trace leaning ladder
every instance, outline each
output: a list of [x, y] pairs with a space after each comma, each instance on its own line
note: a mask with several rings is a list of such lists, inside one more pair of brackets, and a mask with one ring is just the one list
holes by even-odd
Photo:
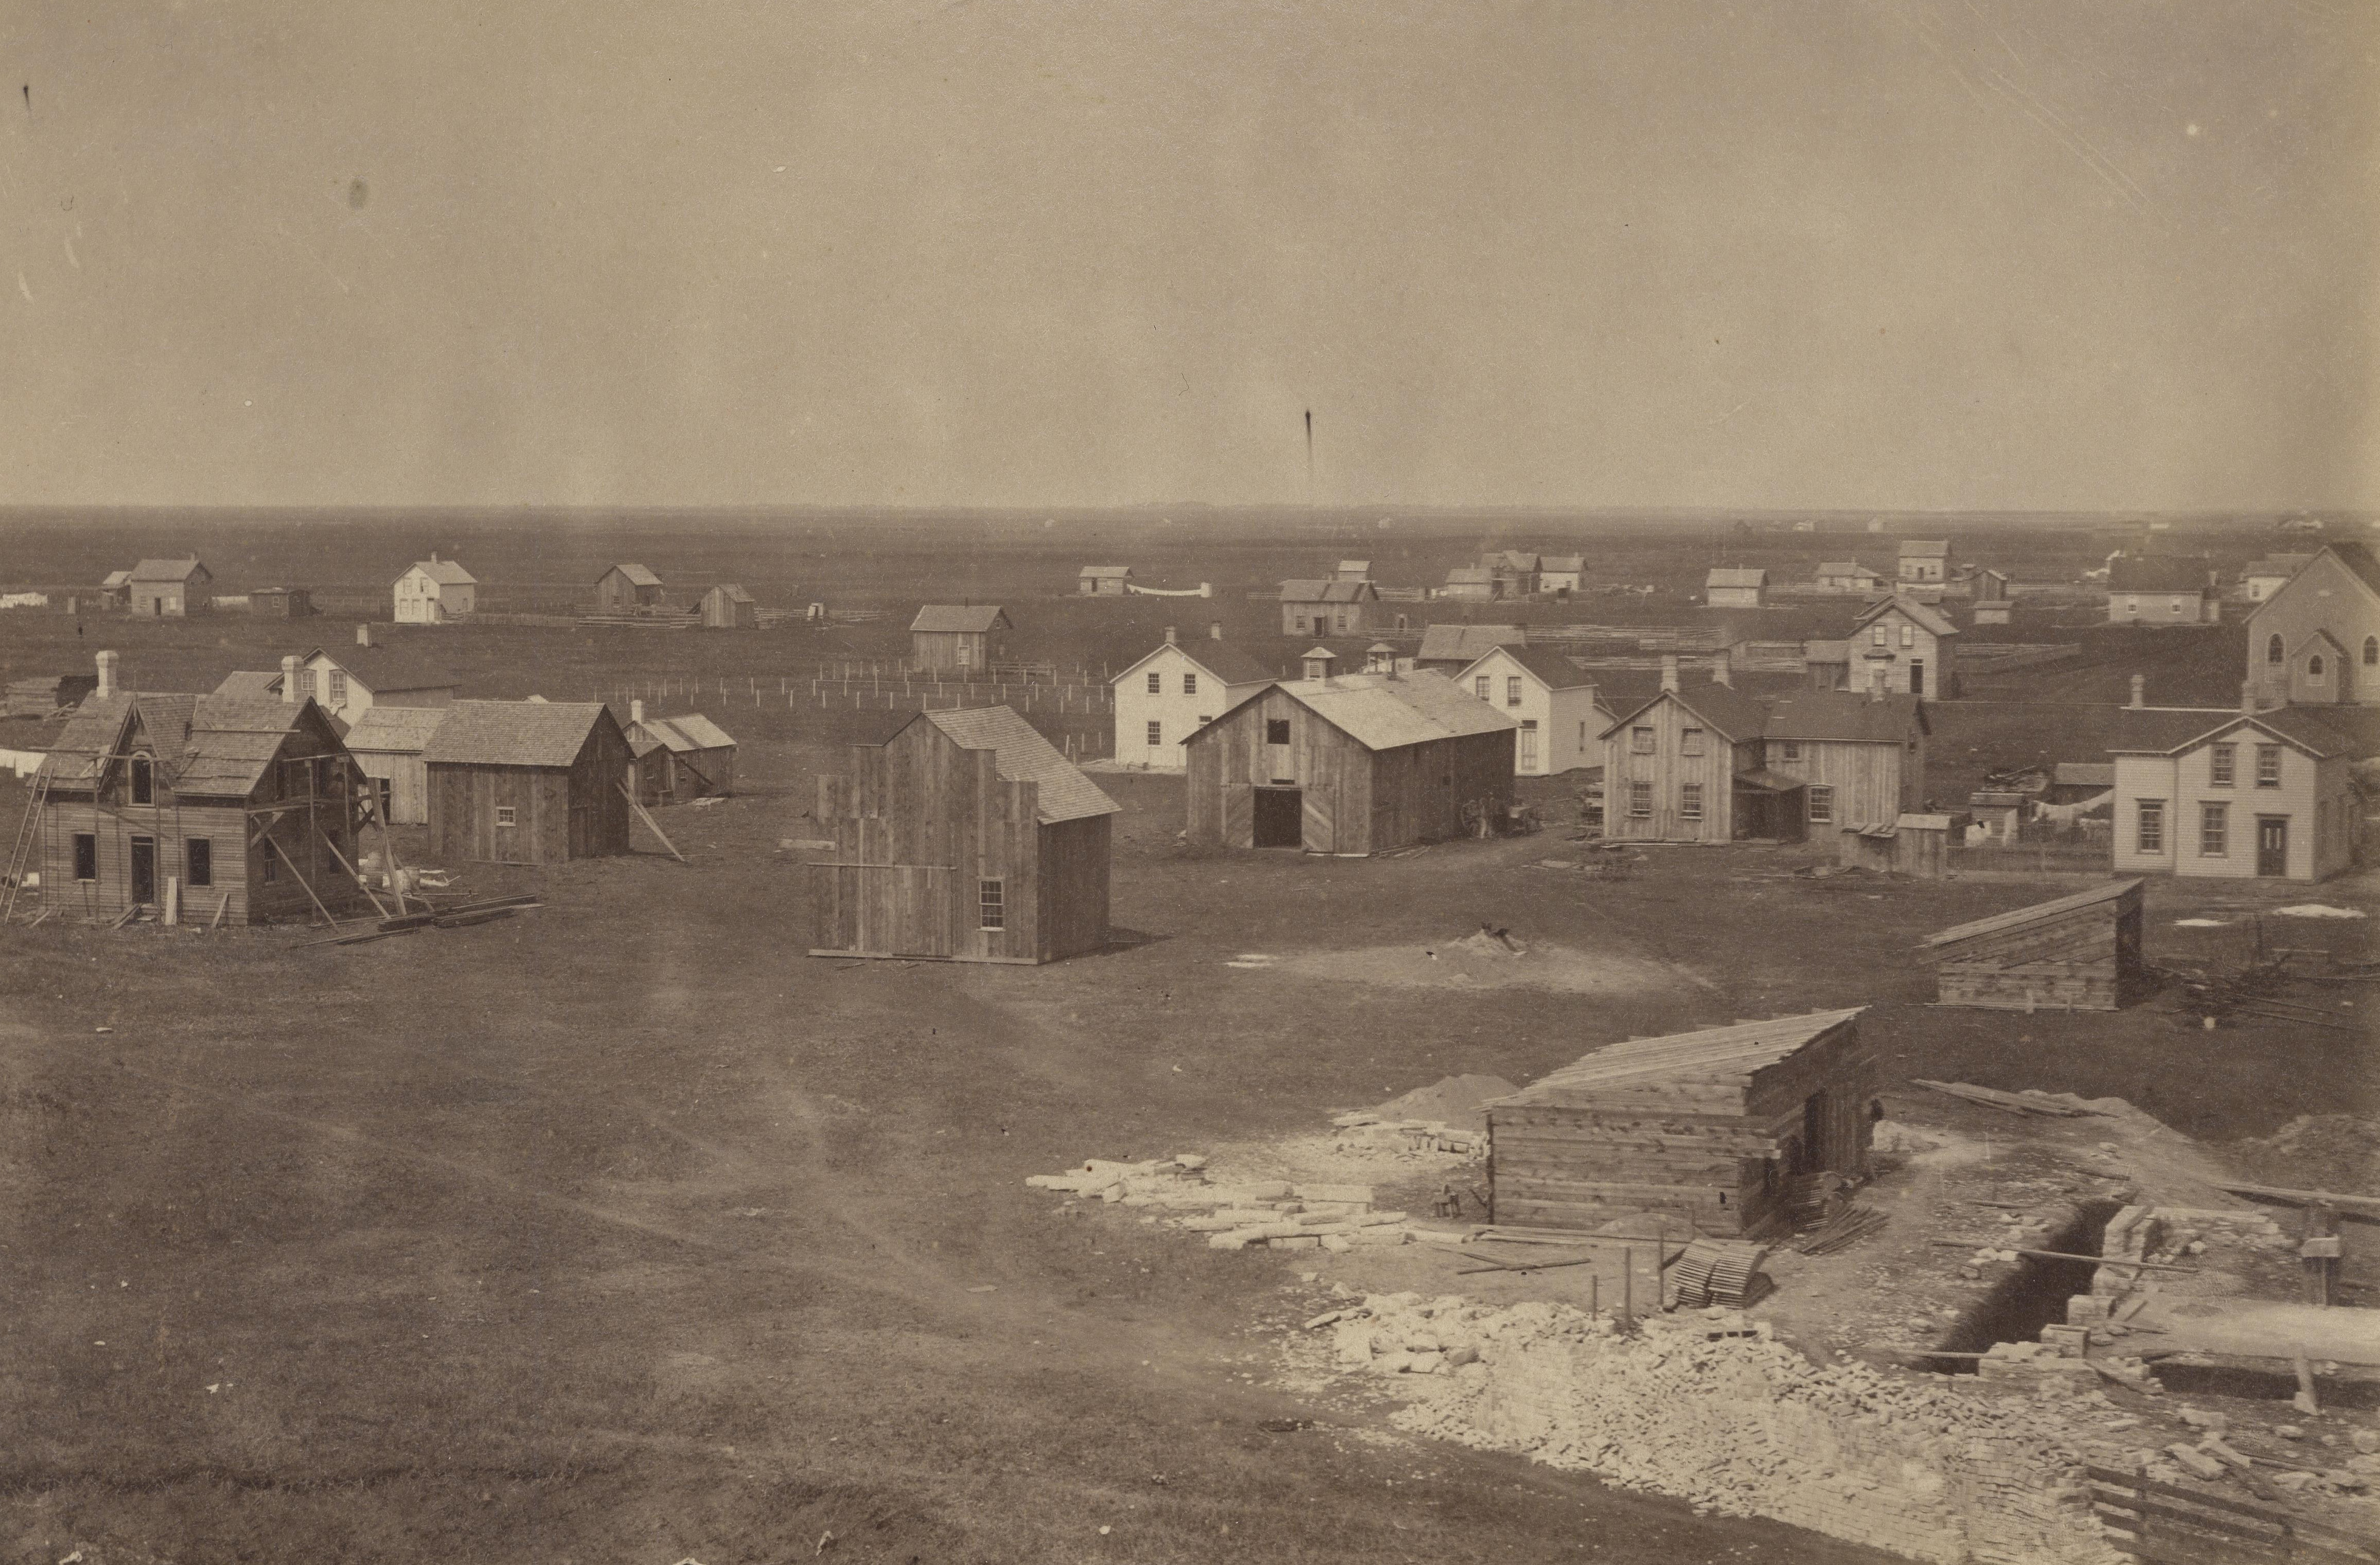
[[32, 792], [16, 834], [7, 868], [4, 896], [0, 894], [0, 925], [13, 920], [40, 832], [50, 781], [50, 770], [46, 763], [35, 774]]

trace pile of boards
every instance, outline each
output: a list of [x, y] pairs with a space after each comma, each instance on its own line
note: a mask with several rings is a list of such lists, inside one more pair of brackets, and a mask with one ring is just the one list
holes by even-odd
[[1698, 1236], [1689, 1243], [1676, 1261], [1671, 1272], [1679, 1308], [1704, 1308], [1715, 1305], [1739, 1309], [1757, 1301], [1767, 1290], [1768, 1280], [1758, 1268], [1769, 1247], [1756, 1242], [1735, 1242]]

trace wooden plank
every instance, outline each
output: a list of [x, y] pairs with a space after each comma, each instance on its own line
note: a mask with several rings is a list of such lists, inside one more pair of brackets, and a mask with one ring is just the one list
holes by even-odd
[[2299, 1205], [2321, 1202], [2360, 1216], [2380, 1218], [2380, 1196], [2367, 1195], [2240, 1183], [2216, 1182], [2216, 1187], [2232, 1194]]

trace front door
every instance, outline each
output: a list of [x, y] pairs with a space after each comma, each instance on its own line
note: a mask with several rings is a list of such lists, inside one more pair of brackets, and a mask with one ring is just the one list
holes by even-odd
[[1925, 693], [1925, 670], [1924, 661], [1912, 660], [1909, 666], [1910, 689], [1909, 693], [1915, 697], [1923, 697]]
[[2262, 877], [2285, 878], [2289, 872], [2289, 819], [2281, 817], [2259, 817], [2257, 831], [2257, 876]]
[[153, 836], [134, 836], [130, 845], [130, 900], [137, 904], [149, 904], [156, 902], [156, 844]]
[[1300, 848], [1303, 844], [1303, 796], [1301, 788], [1258, 787], [1254, 790], [1253, 843], [1257, 848]]

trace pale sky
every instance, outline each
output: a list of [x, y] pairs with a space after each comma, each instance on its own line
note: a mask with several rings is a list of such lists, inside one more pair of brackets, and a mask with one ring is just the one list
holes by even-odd
[[[823, 0], [258, 0], [253, 4], [10, 6], [0, 24], [0, 503], [1101, 505], [1149, 501], [1753, 507], [2264, 509], [2380, 505], [2374, 386], [2380, 7], [2357, 0], [1618, 0], [1039, 5], [1022, 0], [839, 6]], [[1302, 417], [1318, 433], [1310, 491]]]

